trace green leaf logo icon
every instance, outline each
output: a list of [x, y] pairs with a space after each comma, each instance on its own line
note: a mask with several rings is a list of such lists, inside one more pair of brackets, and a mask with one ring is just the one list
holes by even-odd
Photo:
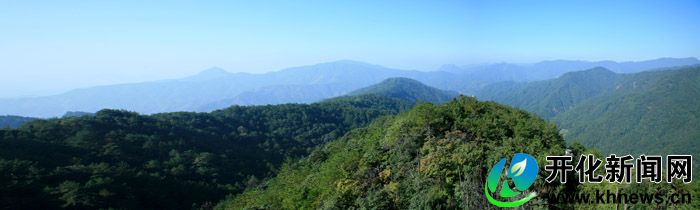
[[[539, 169], [536, 160], [528, 154], [522, 153], [516, 153], [511, 162], [510, 169], [505, 170], [506, 172], [506, 179], [501, 182], [501, 176], [504, 170], [506, 159], [502, 159], [494, 165], [489, 173], [485, 187], [485, 194], [489, 202], [499, 207], [516, 207], [524, 204], [536, 196], [535, 192], [528, 193], [520, 199], [514, 200], [515, 197], [523, 193], [533, 184]], [[496, 199], [492, 194], [498, 190], [499, 183], [502, 183], [498, 196], [501, 199]], [[512, 180], [515, 186], [514, 188], [509, 184], [508, 180]]]
[[511, 167], [511, 173], [514, 173], [514, 176], [520, 176], [524, 171], [527, 164], [527, 159], [525, 159], [513, 165], [513, 167]]

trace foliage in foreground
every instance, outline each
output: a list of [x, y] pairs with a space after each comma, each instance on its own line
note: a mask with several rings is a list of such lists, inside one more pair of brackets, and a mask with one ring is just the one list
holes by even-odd
[[[422, 104], [411, 111], [392, 118], [387, 117], [372, 123], [369, 127], [354, 130], [344, 137], [315, 150], [304, 160], [286, 163], [275, 178], [257, 188], [253, 188], [238, 196], [234, 196], [218, 205], [219, 209], [436, 209], [480, 209], [493, 208], [483, 196], [486, 173], [500, 159], [521, 152], [532, 154], [543, 165], [546, 155], [562, 155], [565, 151], [564, 141], [555, 126], [525, 112], [490, 102], [477, 102], [474, 98], [460, 97], [444, 105]], [[530, 190], [550, 193], [574, 190], [576, 186], [546, 184], [539, 178]], [[525, 205], [546, 205], [547, 200], [538, 200]], [[545, 175], [542, 169], [539, 176]]]
[[353, 128], [364, 126], [379, 116], [395, 114], [407, 108], [405, 102], [374, 96], [361, 96], [336, 99], [310, 105], [294, 104], [246, 107], [236, 106], [211, 113], [170, 113], [147, 116], [125, 111], [111, 110], [102, 110], [94, 116], [72, 117], [33, 121], [17, 129], [0, 129], [0, 209], [55, 209], [59, 208], [78, 209], [173, 209], [208, 208], [228, 194], [239, 192], [273, 174], [286, 158], [304, 156], [315, 146], [338, 138]]

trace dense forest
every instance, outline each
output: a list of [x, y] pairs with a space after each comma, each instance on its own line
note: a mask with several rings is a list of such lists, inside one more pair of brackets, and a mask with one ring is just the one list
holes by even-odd
[[[220, 204], [219, 209], [415, 209], [481, 209], [492, 208], [483, 194], [485, 178], [489, 168], [501, 158], [520, 152], [532, 154], [542, 164], [546, 155], [563, 155], [566, 147], [554, 124], [548, 123], [531, 114], [491, 102], [478, 102], [473, 98], [461, 97], [444, 105], [423, 104], [406, 113], [376, 121], [368, 127], [354, 130], [344, 137], [315, 150], [302, 161], [285, 164], [276, 178], [258, 187], [249, 190]], [[535, 184], [536, 189], [547, 189], [552, 192], [575, 190], [575, 186], [549, 185], [539, 179]]]
[[[567, 148], [575, 155], [593, 153], [599, 156], [621, 148], [631, 151], [665, 140], [671, 141], [657, 148], [657, 155], [680, 151], [684, 154], [697, 154], [693, 140], [698, 122], [697, 107], [682, 104], [699, 104], [695, 96], [700, 95], [700, 71], [696, 68], [621, 75], [600, 68], [567, 74], [556, 80], [528, 83], [505, 83], [492, 90], [499, 99], [533, 110], [537, 115], [492, 102], [480, 102], [470, 97], [454, 97], [455, 93], [432, 88], [410, 79], [393, 78], [345, 96], [310, 104], [292, 104], [257, 106], [235, 106], [207, 113], [181, 112], [147, 115], [121, 110], [103, 110], [96, 113], [76, 113], [53, 119], [30, 119], [17, 128], [0, 128], [0, 209], [356, 209], [484, 209], [493, 208], [483, 196], [486, 172], [496, 160], [521, 152], [533, 154], [542, 168], [546, 155], [563, 155]], [[548, 198], [548, 194], [591, 192], [595, 190], [621, 190], [637, 192], [657, 192], [700, 193], [700, 184], [649, 185], [645, 184], [547, 184], [539, 178], [531, 188], [541, 194], [524, 208], [582, 209], [615, 208], [611, 204], [589, 205], [562, 204]], [[609, 134], [617, 138], [603, 143], [588, 140], [590, 133], [605, 131], [616, 132], [620, 129], [630, 131]], [[589, 149], [573, 141], [566, 146], [564, 136], [602, 149]], [[640, 139], [638, 144], [622, 146], [623, 142]], [[675, 208], [662, 203], [651, 208]], [[696, 199], [688, 208], [700, 207]], [[552, 121], [548, 122], [536, 116], [544, 115]], [[416, 101], [447, 103], [436, 105]], [[561, 131], [554, 122], [566, 128]], [[529, 102], [518, 97], [530, 97]], [[639, 205], [632, 208], [650, 208]]]
[[[601, 67], [583, 71], [566, 73], [558, 79], [525, 83], [509, 82], [491, 85], [476, 95], [481, 100], [490, 100], [524, 109], [556, 123], [568, 142], [578, 141], [589, 147], [599, 148], [605, 154], [679, 154], [700, 155], [700, 146], [697, 140], [700, 136], [700, 75], [700, 65], [670, 68], [631, 74], [617, 74]], [[695, 161], [694, 165], [700, 168], [700, 162]]]
[[[596, 154], [602, 158], [598, 150], [586, 148], [577, 142], [567, 147], [556, 126], [526, 112], [491, 102], [478, 102], [474, 98], [460, 97], [444, 105], [421, 104], [410, 111], [394, 117], [381, 118], [365, 128], [355, 129], [345, 136], [316, 149], [307, 158], [285, 164], [276, 177], [249, 189], [239, 195], [232, 196], [217, 205], [217, 209], [495, 209], [484, 196], [484, 186], [489, 168], [500, 159], [521, 152], [533, 155], [542, 169], [545, 163], [545, 155], [564, 155], [567, 148], [575, 157], [584, 154]], [[597, 190], [608, 190], [635, 193], [700, 193], [700, 185], [696, 183], [689, 185], [680, 183], [668, 184], [611, 184], [606, 182], [599, 184], [578, 184], [576, 173], [570, 173], [567, 184], [545, 182], [543, 178], [538, 178], [529, 190], [538, 192], [537, 198], [521, 207], [527, 209], [614, 209], [616, 204], [588, 204], [564, 203], [552, 195], [569, 195], [577, 193], [593, 193]], [[692, 204], [623, 204], [632, 209], [695, 209], [700, 207], [700, 202], [694, 200]], [[540, 170], [538, 176], [545, 177], [549, 175], [545, 170]]]
[[186, 112], [145, 115], [119, 110], [101, 110], [93, 116], [70, 117], [34, 121], [15, 129], [0, 129], [0, 209], [54, 209], [58, 208], [79, 209], [175, 209], [208, 208], [228, 194], [240, 192], [246, 187], [257, 185], [260, 181], [273, 174], [286, 159], [302, 157], [315, 146], [337, 139], [353, 128], [362, 127], [380, 116], [393, 115], [410, 107], [403, 101], [373, 95], [339, 98], [309, 105], [295, 104], [260, 106], [235, 106], [210, 113], [190, 113]]
[[[570, 110], [559, 115], [553, 119], [559, 126], [568, 139], [575, 139], [590, 147], [600, 148], [604, 154], [683, 154], [700, 156], [700, 105], [700, 67], [693, 67], [678, 70], [646, 72], [623, 76], [616, 84], [614, 91], [588, 100], [574, 106]], [[694, 161], [695, 168], [700, 167], [700, 162]]]
[[515, 106], [532, 112], [543, 118], [548, 119], [566, 111], [575, 105], [590, 98], [601, 95], [614, 89], [616, 82], [623, 76], [603, 68], [596, 68], [587, 70], [567, 73], [556, 79], [532, 82], [528, 83], [503, 82], [490, 85], [479, 91], [476, 95], [482, 100], [493, 100], [498, 102]]

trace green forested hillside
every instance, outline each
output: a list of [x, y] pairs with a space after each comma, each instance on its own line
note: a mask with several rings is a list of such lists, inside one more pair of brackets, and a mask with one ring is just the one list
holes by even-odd
[[17, 116], [0, 116], [0, 128], [16, 128], [26, 123], [32, 121], [37, 119], [35, 118]]
[[[316, 149], [306, 158], [284, 164], [276, 177], [246, 190], [241, 195], [232, 195], [217, 205], [216, 209], [497, 209], [488, 202], [483, 193], [487, 170], [502, 157], [508, 157], [519, 151], [534, 155], [541, 169], [545, 165], [544, 156], [562, 155], [566, 149], [563, 139], [554, 125], [528, 113], [491, 102], [478, 102], [474, 98], [460, 97], [444, 105], [421, 104], [409, 112], [393, 117], [380, 118], [368, 127], [353, 130], [345, 136]], [[688, 203], [596, 203], [592, 200], [583, 203], [567, 203], [561, 196], [588, 194], [593, 199], [598, 191], [669, 195], [673, 193], [694, 195], [700, 192], [700, 184], [667, 183], [655, 184], [646, 182], [626, 184], [604, 182], [597, 184], [576, 184], [577, 174], [571, 173], [567, 184], [553, 183], [549, 184], [544, 181], [549, 172], [540, 169], [536, 182], [529, 190], [537, 193], [537, 197], [520, 208], [527, 209], [614, 209], [622, 207], [633, 209], [698, 209], [700, 202], [694, 199]], [[603, 157], [599, 151], [575, 143], [568, 148], [574, 157], [584, 154], [595, 154], [599, 157]]]
[[458, 93], [453, 91], [447, 91], [428, 86], [416, 80], [405, 78], [389, 78], [377, 84], [351, 92], [347, 95], [377, 95], [400, 99], [406, 101], [422, 101], [434, 103], [443, 103], [452, 99], [458, 95]]
[[481, 100], [493, 100], [498, 102], [515, 106], [537, 114], [538, 116], [548, 119], [566, 111], [580, 102], [585, 100], [611, 91], [622, 76], [604, 68], [600, 67], [583, 71], [567, 73], [556, 79], [528, 83], [524, 84], [510, 83], [506, 82], [493, 84], [484, 88], [476, 94]]
[[693, 67], [680, 70], [648, 72], [629, 75], [625, 75], [610, 93], [586, 101], [574, 106], [571, 110], [556, 116], [553, 120], [557, 122], [566, 134], [567, 139], [578, 140], [590, 147], [600, 148], [604, 153], [632, 154], [681, 154], [700, 155], [700, 98], [700, 67]]
[[[344, 137], [315, 150], [306, 158], [298, 162], [290, 162], [284, 165], [277, 177], [257, 188], [250, 189], [241, 195], [230, 198], [219, 205], [220, 209], [441, 209], [480, 209], [493, 208], [483, 196], [484, 180], [488, 169], [501, 158], [511, 156], [518, 151], [534, 155], [540, 164], [544, 163], [545, 155], [563, 155], [565, 148], [564, 141], [555, 126], [525, 112], [490, 102], [477, 102], [474, 98], [460, 97], [444, 105], [421, 104], [412, 110], [397, 117], [388, 117], [374, 122], [369, 127], [354, 130]], [[540, 178], [533, 187], [540, 192], [560, 192], [565, 185], [546, 185]], [[533, 203], [543, 204], [547, 201], [541, 200]], [[546, 176], [542, 170], [540, 176]]]
[[[700, 155], [700, 93], [700, 66], [691, 66], [676, 68], [630, 74], [616, 74], [600, 68], [577, 72], [568, 73], [557, 79], [530, 83], [509, 83], [495, 84], [488, 89], [484, 89], [478, 97], [507, 104], [533, 112], [558, 124], [567, 141], [578, 141], [589, 147], [598, 148], [605, 154], [613, 153], [620, 154], [681, 154]], [[700, 166], [696, 160], [695, 166]]]
[[304, 156], [311, 148], [342, 136], [351, 129], [364, 126], [379, 116], [395, 114], [409, 107], [402, 101], [376, 96], [359, 96], [332, 100], [309, 105], [295, 104], [244, 107], [236, 106], [210, 113], [172, 113], [147, 115], [115, 110], [102, 110], [94, 116], [74, 117], [33, 121], [17, 129], [0, 129], [0, 209], [54, 209], [58, 208], [81, 209], [186, 209], [202, 207], [209, 207], [227, 194], [239, 192], [247, 186], [253, 186], [276, 171], [279, 165], [287, 158]]
[[[93, 115], [32, 121], [16, 129], [0, 129], [0, 209], [185, 209], [217, 207], [223, 209], [257, 208], [274, 209], [333, 209], [364, 208], [387, 209], [483, 209], [492, 207], [483, 196], [483, 185], [487, 170], [499, 159], [520, 152], [531, 153], [544, 165], [544, 156], [563, 154], [565, 145], [560, 133], [568, 140], [579, 140], [589, 147], [601, 148], [602, 153], [697, 154], [700, 83], [700, 66], [685, 69], [622, 75], [599, 69], [567, 74], [557, 80], [529, 83], [508, 83], [493, 89], [491, 95], [544, 115], [549, 115], [563, 130], [528, 113], [491, 102], [478, 102], [473, 98], [459, 97], [444, 105], [420, 104], [402, 115], [419, 101], [446, 102], [455, 94], [426, 86], [411, 80], [398, 78], [354, 92], [352, 96], [339, 97], [312, 104], [293, 104], [258, 106], [236, 106], [208, 113], [181, 112], [146, 115], [116, 110], [103, 110]], [[606, 189], [611, 185], [582, 186], [545, 184], [539, 178], [532, 189], [543, 195], [525, 207], [571, 207], [550, 204], [545, 194]]]

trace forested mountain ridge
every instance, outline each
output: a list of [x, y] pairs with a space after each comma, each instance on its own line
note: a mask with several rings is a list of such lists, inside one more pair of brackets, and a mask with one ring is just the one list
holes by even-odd
[[698, 144], [700, 121], [700, 66], [693, 66], [673, 68], [630, 74], [619, 74], [600, 68], [577, 72], [570, 72], [557, 79], [526, 83], [502, 83], [489, 86], [476, 96], [483, 100], [491, 100], [527, 110], [558, 124], [567, 141], [579, 141], [588, 147], [599, 148], [604, 154], [681, 154], [700, 155]]
[[[562, 154], [566, 145], [560, 133], [568, 139], [579, 124], [560, 132], [556, 126], [526, 112], [491, 102], [480, 102], [468, 97], [458, 97], [443, 105], [420, 103], [409, 112], [403, 113], [417, 103], [405, 99], [424, 100], [439, 97], [423, 94], [444, 92], [408, 79], [391, 79], [366, 90], [382, 91], [356, 91], [358, 95], [338, 97], [311, 104], [292, 104], [257, 106], [234, 106], [209, 113], [180, 112], [145, 115], [119, 110], [102, 110], [93, 115], [33, 121], [16, 129], [0, 129], [0, 206], [4, 208], [79, 209], [113, 208], [122, 209], [170, 209], [211, 208], [228, 194], [235, 195], [217, 204], [221, 209], [250, 207], [273, 209], [344, 208], [376, 207], [385, 209], [428, 208], [491, 208], [482, 193], [486, 170], [498, 159], [520, 151], [532, 154], [544, 165], [544, 156]], [[682, 69], [616, 76], [613, 92], [620, 95], [609, 98], [641, 104], [657, 94], [666, 94], [672, 99], [660, 98], [656, 106], [666, 107], [672, 104], [696, 104], [697, 85], [699, 68]], [[612, 73], [602, 68], [561, 76], [562, 82], [549, 82], [551, 89], [592, 97], [578, 102], [569, 110], [554, 117], [557, 123], [561, 114], [590, 110], [577, 108], [594, 99], [603, 99], [610, 94], [585, 91], [568, 91], [572, 88], [588, 87], [574, 81], [606, 82]], [[570, 186], [545, 184], [540, 180], [533, 185], [535, 190], [554, 193], [576, 191]], [[527, 205], [561, 208], [548, 203], [545, 196]], [[694, 126], [695, 121], [688, 120], [688, 124], [668, 123], [683, 130]], [[691, 106], [684, 106], [682, 114], [697, 119]], [[616, 116], [610, 118], [629, 121], [629, 116]], [[667, 118], [654, 118], [643, 116], [667, 124]], [[540, 94], [554, 99], [563, 94]], [[607, 116], [604, 111], [583, 114]], [[666, 142], [671, 150], [678, 145]], [[400, 93], [399, 98], [385, 93]], [[518, 82], [511, 88], [522, 88]], [[685, 147], [691, 152], [695, 147]]]
[[[180, 112], [145, 115], [119, 110], [102, 110], [96, 113], [69, 113], [64, 118], [40, 119], [26, 124], [17, 129], [0, 129], [0, 173], [5, 174], [5, 182], [0, 182], [0, 206], [11, 208], [58, 208], [85, 209], [104, 208], [187, 209], [191, 207], [208, 208], [226, 195], [238, 193], [247, 187], [253, 186], [275, 174], [282, 162], [305, 156], [315, 147], [339, 138], [351, 129], [363, 127], [378, 117], [396, 114], [408, 110], [419, 101], [430, 101], [434, 99], [445, 99], [445, 92], [411, 80], [409, 86], [402, 85], [382, 86], [382, 91], [413, 96], [409, 98], [392, 97], [372, 92], [334, 98], [311, 104], [292, 104], [257, 106], [234, 106], [209, 113]], [[32, 198], [43, 198], [41, 203]]]
[[364, 126], [376, 118], [397, 113], [409, 108], [406, 102], [378, 96], [369, 95], [334, 99], [309, 105], [293, 104], [245, 107], [235, 106], [210, 113], [190, 113], [186, 112], [145, 115], [120, 110], [102, 110], [91, 116], [59, 118], [32, 121], [16, 129], [0, 129], [0, 207], [14, 209], [55, 209], [59, 208], [82, 209], [115, 208], [120, 209], [174, 209], [207, 208], [227, 194], [239, 192], [246, 187], [256, 185], [258, 181], [273, 174], [285, 159], [303, 156], [315, 146], [339, 138], [351, 129]]
[[425, 85], [418, 81], [407, 78], [389, 78], [377, 84], [351, 92], [348, 95], [352, 96], [357, 95], [378, 95], [387, 97], [400, 99], [406, 101], [421, 101], [435, 103], [443, 103], [448, 101], [459, 95], [458, 92], [441, 90], [436, 88]]
[[569, 110], [552, 119], [565, 131], [567, 139], [573, 139], [578, 140], [590, 147], [595, 147], [606, 153], [659, 154], [681, 154], [700, 155], [700, 129], [700, 74], [700, 66], [696, 66], [675, 70], [637, 73], [623, 76], [613, 89], [608, 93], [580, 103]]
[[[488, 169], [501, 158], [520, 152], [532, 154], [543, 165], [545, 155], [563, 155], [565, 148], [564, 141], [553, 124], [546, 122], [531, 114], [491, 102], [478, 102], [474, 98], [460, 97], [443, 105], [421, 104], [410, 111], [391, 118], [383, 118], [373, 123], [368, 127], [354, 130], [342, 138], [327, 144], [313, 151], [308, 157], [298, 162], [286, 163], [275, 178], [256, 188], [251, 188], [244, 193], [219, 203], [218, 209], [362, 209], [366, 208], [387, 209], [482, 209], [493, 208], [483, 195], [484, 181]], [[548, 185], [540, 179], [534, 184], [534, 189], [546, 189], [552, 193], [566, 190], [564, 185]], [[547, 202], [542, 200], [539, 205]]]
[[333, 97], [344, 95], [350, 88], [346, 85], [338, 84], [320, 84], [318, 85], [277, 85], [264, 87], [253, 90], [243, 92], [234, 97], [206, 104], [195, 110], [206, 111], [219, 109], [234, 105], [250, 105], [273, 104], [296, 103], [309, 103], [316, 102]]
[[687, 58], [661, 58], [650, 60], [631, 62], [599, 61], [595, 62], [574, 60], [552, 60], [544, 61], [532, 64], [522, 64], [500, 63], [485, 65], [474, 65], [466, 66], [446, 65], [438, 70], [465, 75], [472, 77], [477, 77], [479, 81], [490, 81], [494, 82], [501, 81], [510, 81], [523, 82], [544, 80], [557, 78], [566, 73], [599, 67], [605, 68], [617, 73], [634, 73], [656, 69], [694, 65], [700, 64], [700, 60], [693, 57]]
[[487, 86], [481, 90], [476, 95], [482, 100], [491, 100], [506, 104], [512, 105], [535, 113], [539, 116], [548, 119], [566, 111], [580, 102], [585, 100], [611, 91], [622, 76], [602, 67], [592, 69], [567, 73], [556, 79], [542, 81], [532, 82], [525, 84], [514, 84], [513, 82], [499, 83]]
[[0, 128], [16, 128], [26, 123], [32, 121], [37, 119], [35, 118], [25, 117], [19, 116], [0, 116]]

